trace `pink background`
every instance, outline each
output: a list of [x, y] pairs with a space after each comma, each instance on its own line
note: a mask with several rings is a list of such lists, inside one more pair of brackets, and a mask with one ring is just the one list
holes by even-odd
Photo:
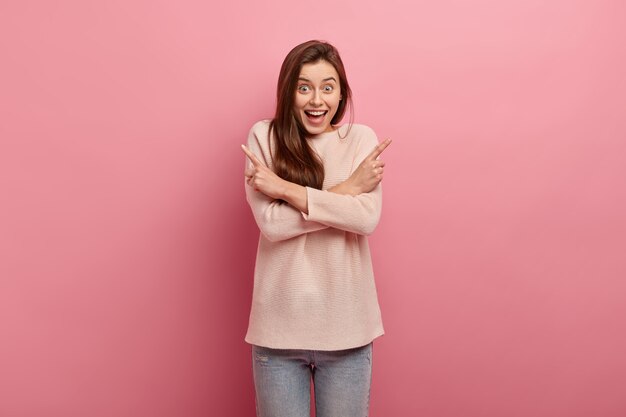
[[384, 155], [387, 162], [384, 214], [371, 242], [386, 335], [376, 341], [371, 416], [488, 417], [616, 417], [626, 415], [626, 82], [626, 5], [623, 1], [521, 0], [366, 1], [262, 2], [144, 1], [44, 1], [2, 0], [0, 12], [0, 416], [13, 417], [253, 416], [254, 405], [249, 346], [243, 342], [251, 298], [253, 266], [258, 232], [244, 198], [241, 144], [254, 121], [272, 116], [277, 73], [284, 56], [296, 44], [312, 38], [328, 39], [341, 50], [355, 95], [355, 120], [395, 140]]

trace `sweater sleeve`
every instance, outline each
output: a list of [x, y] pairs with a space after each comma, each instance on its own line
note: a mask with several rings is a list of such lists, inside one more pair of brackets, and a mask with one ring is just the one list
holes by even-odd
[[[355, 196], [338, 194], [323, 190], [307, 187], [308, 214], [301, 213], [305, 220], [317, 222], [335, 228], [362, 235], [368, 235], [372, 233], [379, 222], [382, 206], [382, 188], [380, 183], [372, 191]], [[358, 149], [353, 170], [366, 158], [378, 143], [375, 133], [369, 128], [367, 134], [362, 137], [362, 141]]]
[[[328, 228], [329, 226], [303, 218], [302, 213], [290, 205], [271, 198], [260, 192], [256, 191], [244, 181], [247, 200], [252, 210], [253, 215], [261, 233], [269, 240], [273, 242], [289, 239], [303, 234]], [[251, 128], [248, 139], [248, 148], [264, 163], [271, 168], [271, 155], [267, 122], [259, 122]], [[246, 167], [250, 167], [252, 163], [246, 158]]]

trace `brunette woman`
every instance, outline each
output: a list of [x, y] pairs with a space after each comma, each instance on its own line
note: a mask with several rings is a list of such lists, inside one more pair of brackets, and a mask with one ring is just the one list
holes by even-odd
[[317, 417], [363, 417], [368, 413], [372, 366], [373, 340], [384, 333], [374, 279], [367, 236], [373, 232], [380, 218], [382, 198], [381, 184], [384, 163], [377, 158], [389, 144], [389, 140], [379, 143], [373, 130], [361, 124], [339, 124], [351, 103], [351, 92], [342, 61], [336, 48], [326, 42], [310, 41], [299, 45], [289, 52], [282, 65], [278, 81], [276, 116], [271, 120], [257, 122], [250, 131], [247, 146], [242, 147], [248, 158], [245, 174], [247, 199], [260, 230], [260, 235], [255, 269], [253, 298], [246, 341], [252, 345], [253, 369], [258, 417], [308, 417], [310, 412], [310, 383], [314, 384]]

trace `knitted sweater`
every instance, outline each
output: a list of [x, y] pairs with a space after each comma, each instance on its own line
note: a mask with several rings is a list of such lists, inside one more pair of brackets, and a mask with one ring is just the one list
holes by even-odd
[[[306, 187], [308, 203], [308, 215], [285, 203], [281, 204], [246, 184], [246, 196], [260, 231], [254, 278], [253, 296], [246, 341], [252, 344], [273, 348], [323, 350], [341, 350], [365, 345], [384, 333], [378, 302], [367, 237], [375, 228], [380, 218], [382, 193], [380, 184], [370, 192], [355, 196], [337, 194], [326, 190], [346, 180], [378, 143], [375, 133], [368, 126], [353, 124], [347, 136], [348, 125], [342, 125], [337, 131], [323, 133], [307, 139], [322, 160], [325, 171], [323, 190]], [[253, 126], [249, 133], [248, 148], [272, 170], [271, 148], [274, 139], [269, 137], [269, 121], [260, 121]]]

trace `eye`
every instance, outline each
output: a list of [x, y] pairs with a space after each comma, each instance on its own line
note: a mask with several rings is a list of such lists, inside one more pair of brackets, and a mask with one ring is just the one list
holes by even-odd
[[310, 91], [310, 87], [307, 85], [302, 85], [298, 86], [298, 91], [302, 93], [306, 93]]
[[329, 85], [325, 85], [327, 86], [324, 86], [323, 91], [326, 92], [332, 92], [334, 90], [333, 86]]

